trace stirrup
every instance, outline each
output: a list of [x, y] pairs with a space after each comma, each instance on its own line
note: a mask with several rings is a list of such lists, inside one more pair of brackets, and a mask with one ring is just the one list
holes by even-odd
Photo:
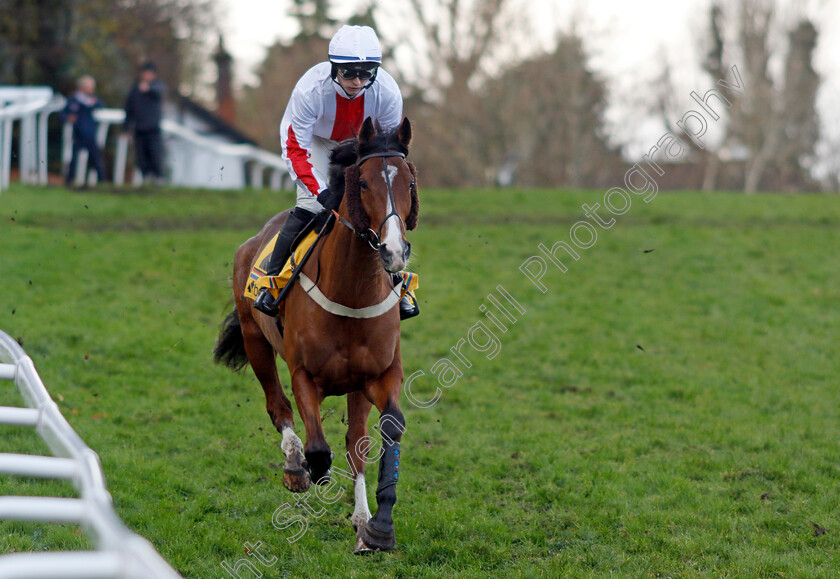
[[279, 309], [274, 303], [275, 298], [267, 288], [262, 288], [258, 296], [254, 301], [253, 307], [264, 314], [275, 317], [279, 314]]
[[408, 290], [399, 303], [400, 315], [400, 319], [403, 320], [411, 318], [419, 315], [420, 311], [419, 305], [413, 292]]

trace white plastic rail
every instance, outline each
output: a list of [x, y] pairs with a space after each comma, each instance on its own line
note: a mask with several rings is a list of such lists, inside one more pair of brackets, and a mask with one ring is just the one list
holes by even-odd
[[[240, 165], [239, 178], [228, 182], [226, 186], [230, 188], [244, 188], [246, 181], [246, 171], [250, 174], [251, 188], [262, 188], [265, 184], [264, 175], [268, 170], [269, 178], [268, 185], [273, 190], [280, 190], [288, 180], [289, 175], [287, 165], [281, 156], [249, 144], [222, 143], [199, 133], [185, 126], [165, 118], [161, 124], [162, 133], [172, 142], [169, 147], [177, 143], [180, 160], [171, 166], [171, 185], [182, 186], [208, 186], [207, 176], [218, 173], [218, 168], [235, 163]], [[112, 108], [97, 109], [94, 115], [99, 124], [96, 138], [100, 148], [104, 148], [111, 128], [121, 126], [125, 119], [125, 110]], [[129, 146], [129, 136], [118, 129], [113, 172], [115, 185], [123, 185]], [[95, 183], [95, 173], [89, 168], [85, 170], [88, 160], [87, 151], [81, 151], [78, 161], [80, 169], [76, 175], [76, 185], [81, 185], [86, 181]], [[70, 162], [72, 150], [72, 125], [65, 124], [62, 140], [62, 163], [65, 168]], [[141, 174], [136, 167], [131, 181], [136, 185], [143, 183]]]
[[12, 142], [15, 123], [19, 123], [18, 163], [21, 182], [47, 184], [47, 123], [50, 115], [63, 108], [65, 100], [61, 97], [52, 95], [52, 90], [45, 87], [0, 87], [0, 192], [9, 186], [12, 160]]
[[0, 329], [0, 381], [13, 381], [23, 397], [27, 407], [0, 407], [0, 424], [34, 428], [55, 456], [40, 456], [0, 453], [0, 476], [20, 476], [69, 480], [81, 496], [76, 498], [0, 496], [0, 520], [15, 520], [80, 524], [98, 550], [84, 551], [33, 553], [17, 553], [0, 556], [0, 579], [176, 579], [181, 577], [157, 552], [150, 542], [129, 530], [116, 515], [110, 495], [106, 489], [98, 455], [85, 444], [64, 418], [39, 377], [32, 361], [14, 339]]
[[[253, 188], [263, 188], [266, 184], [275, 191], [291, 185], [287, 165], [281, 156], [248, 144], [231, 144], [221, 143], [173, 121], [163, 120], [162, 129], [169, 141], [168, 146], [175, 149], [177, 162], [173, 160], [169, 185], [208, 188], [244, 188], [248, 181]], [[20, 181], [24, 183], [45, 185], [48, 181], [48, 121], [50, 116], [63, 108], [66, 101], [47, 87], [22, 87], [0, 86], [0, 193], [9, 187], [13, 160], [13, 134], [18, 133], [18, 163]], [[112, 126], [122, 125], [125, 117], [123, 109], [98, 109], [95, 115], [99, 125], [96, 138], [100, 147], [104, 148]], [[118, 130], [113, 171], [115, 185], [124, 185], [129, 145], [129, 136]], [[88, 151], [82, 150], [79, 154], [76, 184], [95, 183], [95, 172], [88, 165]], [[72, 125], [66, 124], [63, 131], [61, 152], [63, 168], [66, 172], [72, 152]], [[132, 181], [136, 186], [142, 182], [141, 173], [135, 169]], [[225, 180], [215, 178], [226, 165], [228, 169]]]

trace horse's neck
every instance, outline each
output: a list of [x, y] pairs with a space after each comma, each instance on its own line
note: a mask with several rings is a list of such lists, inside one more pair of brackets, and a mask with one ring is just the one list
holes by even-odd
[[390, 289], [388, 284], [389, 276], [385, 271], [377, 251], [373, 250], [368, 244], [357, 238], [352, 231], [340, 223], [335, 223], [333, 230], [324, 238], [317, 261], [320, 269], [317, 285], [326, 296], [349, 307], [358, 308], [370, 306], [380, 301]]

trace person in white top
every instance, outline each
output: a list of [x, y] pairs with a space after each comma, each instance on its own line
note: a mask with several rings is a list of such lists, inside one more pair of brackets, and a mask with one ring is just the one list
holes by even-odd
[[[399, 87], [391, 75], [381, 68], [382, 52], [376, 33], [368, 26], [344, 26], [339, 29], [329, 43], [328, 62], [319, 63], [308, 70], [296, 84], [280, 125], [280, 135], [284, 157], [297, 188], [297, 204], [289, 215], [266, 268], [267, 275], [277, 275], [290, 256], [292, 242], [315, 215], [325, 209], [336, 209], [344, 192], [328, 190], [329, 153], [339, 142], [356, 136], [365, 118], [369, 117], [385, 131], [395, 129], [402, 121], [403, 102]], [[277, 309], [269, 292], [264, 289], [253, 303], [255, 308], [269, 315], [277, 315]], [[417, 304], [400, 304], [403, 317], [410, 317]]]

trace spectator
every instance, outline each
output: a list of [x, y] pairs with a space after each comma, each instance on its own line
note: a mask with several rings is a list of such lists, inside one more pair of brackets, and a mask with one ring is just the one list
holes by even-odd
[[103, 102], [95, 93], [96, 84], [94, 78], [88, 75], [84, 75], [77, 80], [77, 92], [68, 99], [65, 107], [60, 116], [62, 122], [71, 123], [73, 127], [73, 140], [72, 155], [66, 177], [67, 187], [71, 186], [76, 175], [79, 152], [83, 149], [88, 151], [90, 161], [96, 170], [99, 183], [104, 180], [104, 171], [101, 153], [96, 138], [98, 123], [94, 117], [94, 111], [104, 106]]
[[148, 61], [141, 66], [138, 80], [134, 85], [128, 95], [125, 106], [125, 118], [124, 131], [133, 135], [137, 166], [143, 174], [144, 180], [150, 178], [158, 183], [162, 182], [164, 149], [160, 125], [162, 117], [162, 106], [166, 89], [164, 83], [158, 79], [156, 66], [152, 61]]

